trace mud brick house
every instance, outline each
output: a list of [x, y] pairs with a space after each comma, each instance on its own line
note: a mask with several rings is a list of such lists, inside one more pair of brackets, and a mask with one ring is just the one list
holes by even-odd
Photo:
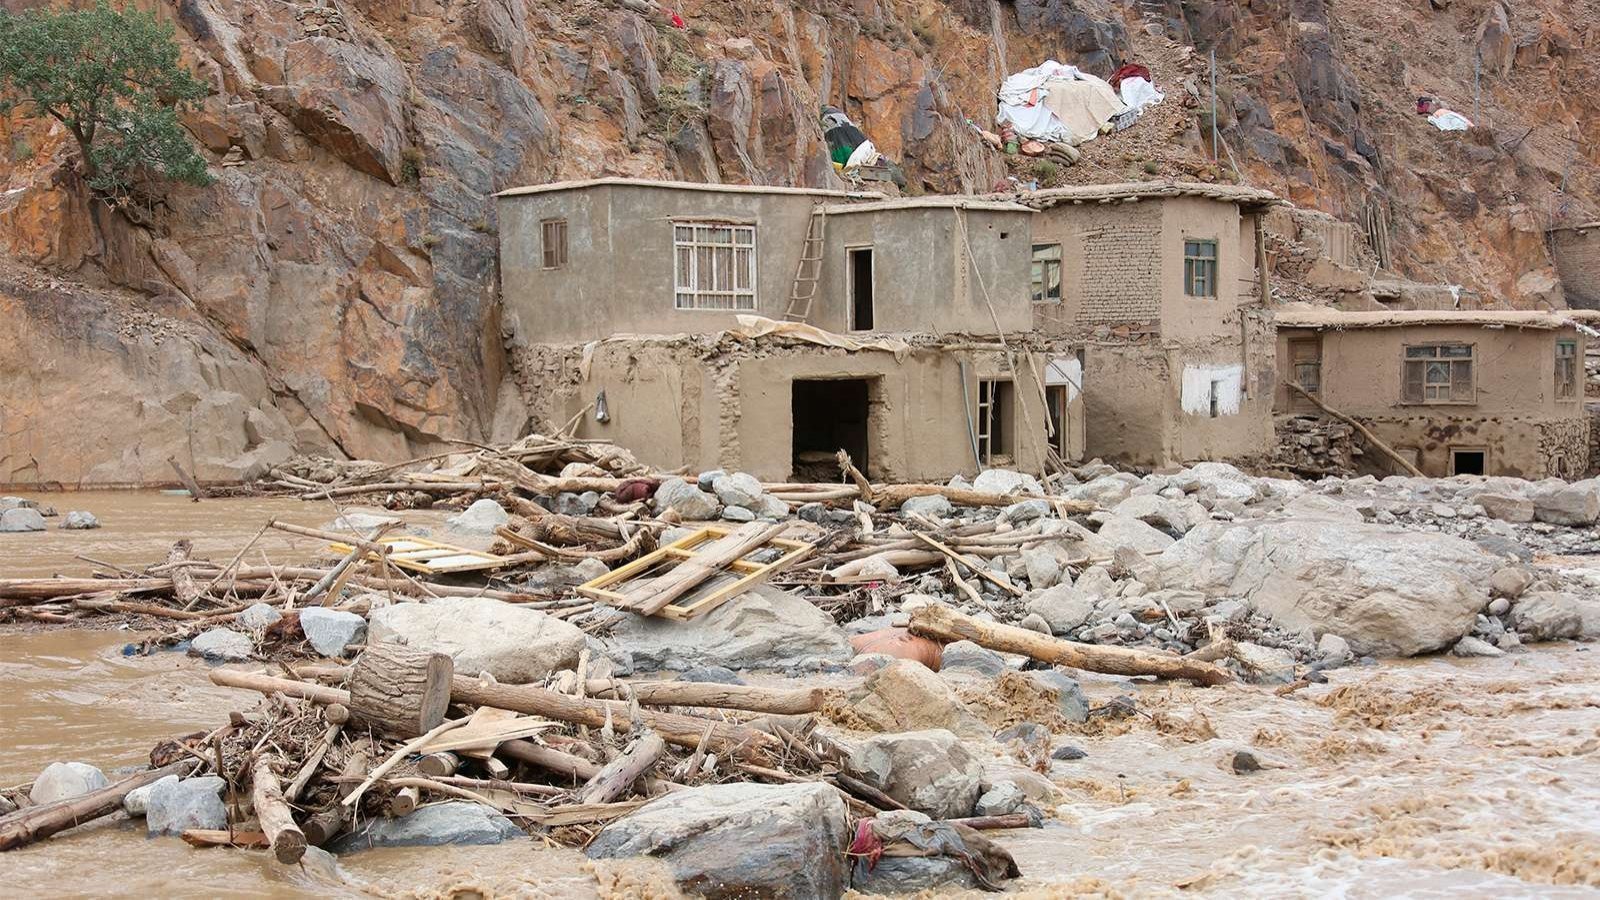
[[1262, 298], [1269, 298], [1263, 218], [1278, 201], [1273, 193], [1248, 187], [1152, 182], [1068, 187], [1023, 193], [1015, 200], [1034, 209], [1030, 295], [1034, 329], [1043, 337], [1068, 339], [1083, 347], [1087, 455], [1127, 464], [1157, 466], [1218, 459], [1247, 462], [1268, 456], [1273, 448], [1272, 397], [1275, 361], [1269, 312]]
[[1579, 225], [1551, 229], [1548, 233], [1548, 240], [1568, 307], [1578, 309], [1600, 310], [1600, 220]]
[[[1584, 408], [1584, 351], [1589, 328], [1577, 321], [1581, 314], [1568, 312], [1449, 310], [1354, 311], [1295, 305], [1277, 309], [1277, 351], [1281, 373], [1332, 409], [1356, 419], [1429, 476], [1476, 474], [1524, 477], [1582, 477], [1589, 468], [1589, 421]], [[1285, 385], [1276, 390], [1277, 411], [1285, 415], [1317, 413], [1315, 406]]]
[[1081, 364], [1072, 339], [1034, 334], [1029, 279], [1034, 211], [1013, 202], [965, 197], [887, 199], [878, 194], [606, 178], [513, 189], [498, 195], [502, 305], [525, 397], [540, 417], [558, 426], [576, 417], [580, 437], [602, 437], [636, 450], [643, 461], [664, 467], [743, 469], [767, 480], [837, 478], [834, 452], [844, 448], [872, 478], [916, 480], [1000, 465], [1039, 472], [1051, 452], [1069, 460], [1081, 457], [1084, 437]]

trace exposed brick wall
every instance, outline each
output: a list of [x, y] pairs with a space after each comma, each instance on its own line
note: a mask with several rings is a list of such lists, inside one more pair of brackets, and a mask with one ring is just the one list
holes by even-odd
[[1540, 422], [1539, 451], [1545, 465], [1545, 475], [1571, 479], [1583, 478], [1589, 465], [1591, 421], [1587, 417]]
[[1125, 215], [1121, 218], [1112, 218], [1102, 226], [1082, 232], [1084, 263], [1076, 290], [1082, 299], [1077, 322], [1084, 325], [1150, 321], [1160, 317], [1160, 251], [1161, 223], [1158, 215]]
[[1574, 308], [1600, 309], [1600, 228], [1586, 231], [1564, 230], [1551, 233], [1552, 252], [1568, 305]]

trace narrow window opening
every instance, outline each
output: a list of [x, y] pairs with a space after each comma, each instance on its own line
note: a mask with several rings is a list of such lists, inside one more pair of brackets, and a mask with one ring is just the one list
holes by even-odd
[[1034, 244], [1032, 248], [1031, 277], [1031, 297], [1033, 302], [1059, 302], [1062, 298], [1062, 264], [1060, 244]]
[[1213, 379], [1210, 383], [1209, 391], [1208, 414], [1209, 418], [1217, 418], [1220, 416], [1221, 402], [1221, 394], [1224, 382], [1220, 380]]
[[874, 326], [873, 265], [873, 248], [857, 248], [847, 251], [851, 306], [851, 329], [857, 331], [872, 330]]
[[1217, 296], [1217, 242], [1213, 240], [1197, 240], [1184, 242], [1184, 282], [1186, 295], [1195, 297], [1210, 298]]
[[1013, 386], [1010, 380], [992, 379], [980, 379], [979, 386], [977, 417], [979, 454], [984, 466], [1006, 465], [1012, 463], [1013, 429]]
[[1451, 475], [1486, 475], [1486, 451], [1479, 449], [1451, 449]]
[[541, 221], [542, 266], [546, 269], [554, 269], [564, 267], [568, 261], [567, 234], [567, 222], [562, 218]]
[[1561, 340], [1556, 342], [1555, 377], [1555, 399], [1566, 400], [1574, 399], [1577, 395], [1577, 342], [1569, 340]]
[[1050, 440], [1052, 448], [1060, 458], [1065, 459], [1067, 454], [1067, 389], [1065, 385], [1051, 385], [1046, 387], [1046, 397], [1052, 432]]

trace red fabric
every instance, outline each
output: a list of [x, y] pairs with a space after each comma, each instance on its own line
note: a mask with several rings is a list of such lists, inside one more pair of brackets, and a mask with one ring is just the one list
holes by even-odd
[[848, 855], [864, 859], [868, 872], [874, 868], [885, 851], [882, 843], [873, 830], [874, 819], [868, 818], [858, 821], [855, 836], [848, 850]]
[[686, 28], [686, 24], [683, 18], [677, 13], [671, 10], [665, 10], [673, 27], [680, 29]]
[[1118, 89], [1121, 81], [1128, 77], [1139, 77], [1154, 84], [1149, 68], [1140, 64], [1130, 63], [1122, 66], [1112, 75], [1108, 82], [1113, 89]]
[[615, 490], [613, 494], [618, 501], [623, 503], [634, 502], [646, 499], [654, 494], [658, 486], [656, 482], [643, 479], [632, 479], [623, 482]]

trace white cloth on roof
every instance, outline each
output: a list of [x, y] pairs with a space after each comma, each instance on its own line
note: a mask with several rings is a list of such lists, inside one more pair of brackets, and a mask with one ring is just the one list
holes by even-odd
[[1441, 131], [1467, 131], [1474, 125], [1468, 118], [1450, 109], [1442, 108], [1436, 110], [1428, 117], [1428, 121]]
[[1124, 108], [1123, 102], [1105, 81], [1054, 60], [1048, 60], [1041, 65], [1007, 76], [998, 93], [997, 123], [1011, 123], [1019, 138], [1051, 142], [1081, 143], [1096, 136], [1103, 125]]
[[1141, 77], [1125, 77], [1119, 84], [1120, 97], [1124, 105], [1135, 110], [1141, 110], [1146, 106], [1158, 104], [1164, 99], [1164, 95], [1158, 91], [1151, 82]]

